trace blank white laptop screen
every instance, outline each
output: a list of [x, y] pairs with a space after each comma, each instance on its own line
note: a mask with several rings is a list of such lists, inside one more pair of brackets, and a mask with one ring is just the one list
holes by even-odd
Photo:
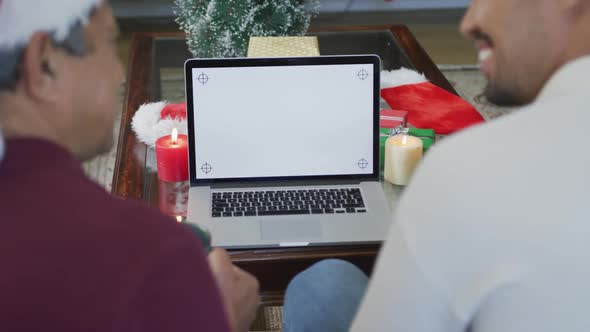
[[222, 179], [317, 176], [367, 174], [373, 173], [374, 155], [374, 64], [329, 64], [318, 65], [192, 68], [192, 87], [194, 139], [195, 179]]

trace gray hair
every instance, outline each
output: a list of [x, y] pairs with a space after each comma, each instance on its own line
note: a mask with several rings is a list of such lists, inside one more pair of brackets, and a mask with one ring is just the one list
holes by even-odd
[[[21, 77], [21, 72], [20, 67], [25, 49], [27, 45], [19, 45], [10, 50], [0, 49], [0, 92], [8, 90], [14, 91], [17, 83]], [[63, 41], [57, 41], [53, 32], [49, 33], [50, 39], [53, 45], [57, 48], [63, 49], [67, 54], [74, 56], [83, 56], [91, 52], [84, 33], [85, 26], [82, 21], [77, 21], [70, 29], [66, 37]], [[89, 17], [92, 17], [96, 11], [94, 7], [90, 12]]]

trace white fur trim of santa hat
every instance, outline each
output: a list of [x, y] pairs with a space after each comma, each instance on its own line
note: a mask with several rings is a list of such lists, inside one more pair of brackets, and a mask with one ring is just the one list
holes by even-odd
[[59, 42], [63, 41], [66, 37], [71, 27], [77, 22], [81, 20], [83, 24], [87, 24], [91, 9], [104, 2], [104, 0], [0, 0], [0, 49], [9, 49], [26, 44], [34, 33], [41, 31], [50, 32], [55, 32], [55, 39]]
[[161, 112], [167, 104], [166, 100], [161, 102], [150, 103], [141, 105], [140, 107], [133, 117], [131, 125], [135, 133], [138, 140], [151, 147], [155, 146], [155, 143], [158, 138], [171, 134], [173, 129], [176, 128], [179, 134], [183, 134], [187, 135], [188, 128], [186, 119], [173, 119], [171, 118], [161, 119]]
[[427, 78], [424, 75], [410, 69], [404, 68], [403, 67], [397, 70], [387, 71], [383, 71], [381, 74], [381, 88], [383, 89], [396, 87], [406, 85], [417, 84], [421, 83], [428, 82]]

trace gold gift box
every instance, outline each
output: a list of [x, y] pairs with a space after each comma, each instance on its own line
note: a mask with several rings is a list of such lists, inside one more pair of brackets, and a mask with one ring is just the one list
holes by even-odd
[[248, 51], [248, 57], [287, 57], [310, 56], [318, 56], [320, 55], [317, 37], [313, 36], [308, 36], [304, 37], [250, 37]]

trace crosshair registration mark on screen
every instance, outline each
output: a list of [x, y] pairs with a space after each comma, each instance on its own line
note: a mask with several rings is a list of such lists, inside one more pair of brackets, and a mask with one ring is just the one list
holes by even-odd
[[210, 164], [206, 162], [207, 163], [205, 163], [201, 166], [201, 170], [206, 174], [212, 173], [210, 172], [214, 169], [213, 168]]
[[357, 75], [361, 80], [366, 80], [369, 76], [368, 72], [365, 70], [363, 69], [359, 71]]
[[359, 160], [357, 164], [359, 168], [364, 169], [366, 169], [367, 168], [369, 164], [367, 160], [363, 158], [364, 159]]
[[207, 74], [203, 73], [202, 73], [198, 76], [197, 80], [203, 85], [205, 85], [209, 80], [209, 76]]

